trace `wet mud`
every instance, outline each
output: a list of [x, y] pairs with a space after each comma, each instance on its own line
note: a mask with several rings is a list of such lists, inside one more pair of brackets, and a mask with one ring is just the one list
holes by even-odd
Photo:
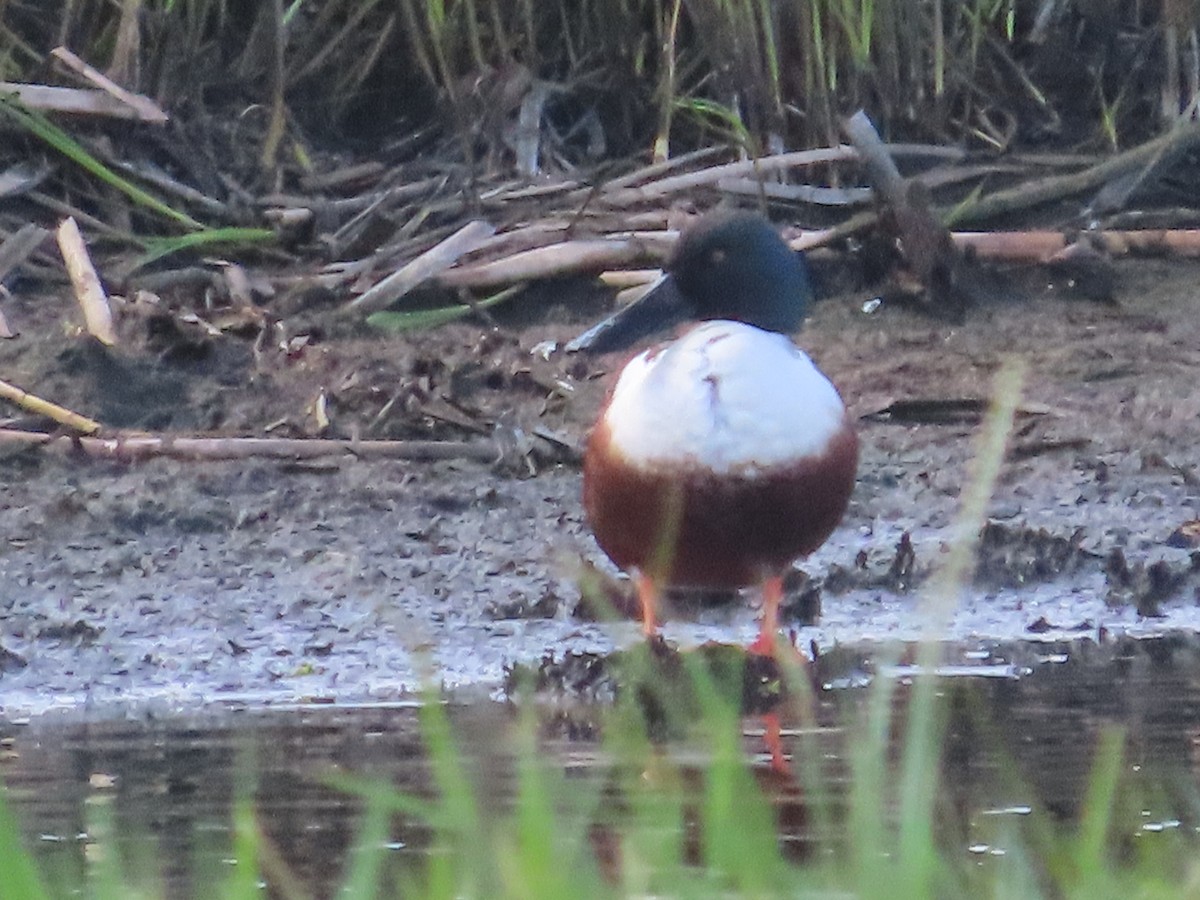
[[[342, 330], [316, 304], [305, 327], [273, 344], [234, 335], [187, 339], [129, 318], [130, 349], [99, 357], [61, 329], [66, 307], [14, 304], [21, 339], [0, 342], [0, 359], [11, 379], [42, 395], [137, 428], [196, 427], [234, 433], [316, 434], [460, 440], [503, 432], [524, 445], [520, 466], [363, 460], [117, 463], [27, 449], [0, 449], [0, 717], [11, 721], [55, 711], [84, 716], [308, 703], [400, 702], [429, 679], [469, 693], [495, 695], [512, 667], [570, 653], [603, 655], [640, 639], [635, 622], [600, 623], [581, 595], [599, 593], [621, 604], [628, 591], [595, 546], [582, 518], [577, 450], [620, 357], [575, 358], [545, 350], [577, 332], [601, 310], [594, 297], [564, 292], [532, 299], [491, 326], [462, 323], [423, 333], [387, 337]], [[792, 576], [785, 618], [800, 648], [819, 652], [934, 636], [956, 642], [1087, 640], [1095, 643], [1200, 628], [1196, 522], [1200, 517], [1200, 318], [1195, 315], [1196, 266], [1141, 259], [1119, 265], [1114, 304], [1095, 304], [1034, 283], [1028, 300], [973, 311], [961, 325], [890, 307], [865, 314], [861, 294], [822, 301], [798, 339], [836, 383], [859, 422], [862, 460], [850, 510], [833, 537]], [[990, 508], [976, 573], [949, 619], [930, 621], [921, 590], [954, 538], [953, 520], [974, 453], [973, 438], [997, 367], [1012, 352], [1030, 362], [1022, 410]], [[753, 591], [728, 603], [675, 597], [664, 636], [683, 648], [709, 641], [749, 643], [755, 631]], [[323, 396], [328, 426], [314, 420], [314, 400]], [[141, 377], [155, 388], [121, 393]]]

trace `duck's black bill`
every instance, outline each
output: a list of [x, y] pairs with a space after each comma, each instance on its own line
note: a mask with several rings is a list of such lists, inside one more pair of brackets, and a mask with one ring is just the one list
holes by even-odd
[[608, 353], [625, 349], [641, 339], [693, 316], [696, 310], [682, 295], [674, 278], [670, 275], [666, 275], [645, 294], [567, 343], [565, 349], [570, 352]]

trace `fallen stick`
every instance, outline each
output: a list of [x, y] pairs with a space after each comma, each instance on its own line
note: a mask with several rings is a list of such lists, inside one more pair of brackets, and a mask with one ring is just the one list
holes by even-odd
[[717, 189], [724, 193], [753, 197], [760, 197], [814, 205], [842, 207], [869, 203], [873, 195], [871, 189], [863, 187], [834, 188], [807, 184], [787, 184], [750, 178], [723, 178], [717, 182]]
[[266, 459], [307, 460], [349, 455], [360, 458], [411, 460], [471, 460], [481, 462], [494, 462], [500, 459], [501, 451], [494, 443], [486, 442], [376, 440], [210, 437], [182, 437], [133, 434], [108, 437], [76, 437], [0, 428], [0, 444], [21, 444], [31, 446], [77, 448], [92, 458], [137, 461], [158, 457], [188, 460], [239, 460], [257, 458]]
[[615, 190], [628, 187], [662, 177], [675, 170], [710, 158], [714, 156], [728, 153], [728, 148], [720, 146], [703, 148], [678, 155], [662, 161], [651, 163], [633, 171], [609, 180], [598, 186], [600, 190]]
[[50, 401], [45, 400], [4, 381], [0, 381], [0, 397], [9, 401], [32, 413], [45, 416], [62, 425], [84, 434], [94, 434], [103, 426], [97, 422]]
[[66, 47], [60, 46], [51, 50], [51, 55], [63, 64], [135, 112], [138, 119], [151, 123], [160, 124], [166, 123], [169, 119], [168, 115], [156, 104], [146, 96], [133, 93], [120, 86], [85, 62]]
[[414, 288], [442, 272], [464, 255], [479, 247], [495, 233], [495, 226], [479, 219], [469, 223], [376, 284], [348, 305], [347, 310], [357, 313], [366, 314], [382, 310]]
[[1146, 166], [1163, 155], [1177, 153], [1200, 143], [1200, 123], [1192, 122], [1180, 126], [1160, 137], [1078, 172], [1046, 177], [987, 195], [958, 211], [955, 217], [955, 225], [976, 222], [998, 215], [1024, 209], [1097, 188], [1130, 171]]
[[438, 280], [443, 286], [456, 287], [484, 288], [530, 280], [622, 267], [647, 259], [651, 254], [647, 241], [637, 236], [611, 239], [567, 241], [524, 251], [490, 262], [461, 267], [443, 273]]
[[661, 199], [670, 195], [702, 186], [714, 185], [723, 179], [741, 177], [751, 177], [757, 173], [771, 172], [815, 164], [857, 159], [857, 155], [853, 148], [846, 146], [785, 153], [719, 165], [697, 171], [660, 179], [643, 185], [600, 192], [596, 201], [610, 207], [620, 207]]
[[[640, 177], [657, 166], [668, 167], [673, 165], [671, 160], [614, 180], [602, 186], [596, 196], [598, 202], [609, 207], [622, 207], [645, 201], [654, 200], [702, 186], [714, 186], [725, 180], [756, 177], [766, 173], [830, 162], [856, 160], [859, 156], [854, 148], [845, 145], [782, 153], [717, 165], [695, 171], [651, 181], [638, 186], [626, 186], [630, 180]], [[900, 143], [886, 145], [889, 153], [902, 156], [916, 156], [955, 160], [963, 159], [965, 153], [959, 148]]]
[[899, 258], [892, 260], [891, 280], [893, 285], [905, 294], [919, 297], [928, 308], [959, 319], [973, 298], [966, 278], [961, 253], [952, 240], [948, 230], [930, 209], [928, 191], [920, 182], [904, 180], [868, 116], [861, 110], [841, 122], [842, 130], [858, 152], [868, 181], [874, 190], [879, 205], [882, 236], [893, 242]]
[[1053, 231], [1030, 231], [1026, 232], [953, 232], [951, 236], [956, 246], [962, 249], [970, 248], [977, 257], [996, 261], [1037, 263], [1045, 261], [1065, 248], [1069, 242], [1062, 233]]
[[100, 90], [14, 82], [0, 81], [0, 93], [14, 95], [25, 107], [48, 111], [131, 120], [139, 120], [144, 117], [135, 109]]
[[116, 335], [109, 303], [74, 217], [68, 217], [61, 222], [57, 231], [57, 239], [76, 298], [82, 310], [88, 332], [106, 345], [113, 346], [116, 342]]
[[1000, 232], [956, 232], [951, 235], [957, 245], [964, 248], [970, 247], [978, 257], [1001, 261], [1039, 263], [1051, 261], [1054, 256], [1080, 240], [1089, 240], [1100, 249], [1113, 256], [1136, 255], [1154, 255], [1184, 258], [1200, 258], [1200, 229], [1186, 229], [1168, 230], [1151, 230], [1084, 231], [1077, 238], [1055, 231]]
[[1105, 250], [1113, 255], [1131, 255], [1136, 254], [1157, 255], [1161, 254], [1189, 258], [1200, 257], [1200, 229], [1183, 229], [1179, 230], [1156, 230], [1112, 231], [1098, 232], [1096, 236]]
[[[524, 250], [486, 262], [466, 265], [443, 272], [437, 281], [444, 287], [490, 289], [526, 281], [598, 272], [597, 277], [608, 286], [621, 288], [641, 284], [658, 277], [659, 271], [625, 268], [647, 260], [666, 259], [679, 233], [670, 229], [654, 232], [621, 233], [589, 240], [563, 241]], [[986, 232], [950, 232], [951, 239], [958, 249], [970, 248], [977, 258], [1008, 262], [1044, 263], [1074, 242], [1065, 233], [1046, 230]], [[1186, 258], [1200, 257], [1200, 229], [1166, 229], [1083, 232], [1111, 255], [1137, 254], [1174, 256]], [[792, 250], [807, 251], [823, 247], [875, 224], [875, 213], [863, 213], [834, 228], [806, 231], [788, 241]]]
[[621, 289], [638, 286], [658, 280], [662, 275], [662, 269], [620, 269], [604, 271], [597, 277], [605, 286]]

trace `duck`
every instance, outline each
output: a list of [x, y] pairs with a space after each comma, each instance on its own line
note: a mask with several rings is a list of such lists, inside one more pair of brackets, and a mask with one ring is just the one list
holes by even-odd
[[774, 656], [785, 576], [796, 561], [819, 549], [842, 521], [855, 484], [859, 452], [856, 430], [838, 391], [790, 336], [801, 328], [814, 296], [805, 258], [791, 249], [764, 215], [724, 209], [701, 217], [682, 232], [657, 288], [591, 332], [589, 350], [604, 353], [627, 346], [673, 320], [686, 318], [697, 322], [677, 338], [638, 353], [620, 371], [587, 438], [583, 466], [583, 508], [597, 545], [635, 584], [645, 636], [658, 636], [660, 598], [667, 588], [734, 589], [758, 587], [762, 600], [758, 636], [749, 651]]

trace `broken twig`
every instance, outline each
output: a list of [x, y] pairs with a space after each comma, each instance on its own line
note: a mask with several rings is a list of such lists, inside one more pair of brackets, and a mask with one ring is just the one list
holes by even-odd
[[101, 423], [81, 415], [52, 402], [45, 400], [4, 381], [0, 381], [0, 397], [9, 401], [34, 414], [45, 416], [62, 425], [84, 434], [94, 434], [102, 427]]
[[488, 222], [477, 220], [469, 223], [445, 239], [375, 285], [349, 304], [347, 310], [364, 314], [382, 310], [422, 283], [437, 275], [456, 262], [459, 258], [477, 248], [495, 233], [495, 227]]
[[91, 457], [135, 461], [158, 457], [192, 460], [233, 460], [257, 458], [270, 459], [305, 460], [345, 455], [362, 458], [412, 460], [472, 460], [480, 462], [496, 462], [502, 453], [492, 442], [474, 442], [381, 440], [375, 441], [319, 439], [211, 437], [180, 437], [137, 434], [79, 438], [10, 429], [0, 429], [0, 444], [21, 444], [46, 447], [68, 445], [78, 448]]
[[954, 224], [976, 223], [995, 216], [1028, 208], [1095, 189], [1133, 171], [1144, 167], [1165, 156], [1173, 156], [1186, 149], [1200, 144], [1200, 123], [1192, 122], [1177, 127], [1167, 134], [1081, 171], [1068, 174], [1051, 176], [987, 195], [957, 211]]
[[110, 306], [79, 229], [73, 217], [68, 217], [60, 223], [57, 233], [57, 239], [72, 285], [75, 295], [84, 315], [87, 331], [104, 344], [112, 347], [117, 342]]
[[66, 47], [60, 46], [51, 51], [51, 55], [63, 64], [135, 112], [135, 118], [155, 124], [162, 124], [168, 121], [169, 117], [160, 107], [147, 97], [130, 92], [90, 66]]

